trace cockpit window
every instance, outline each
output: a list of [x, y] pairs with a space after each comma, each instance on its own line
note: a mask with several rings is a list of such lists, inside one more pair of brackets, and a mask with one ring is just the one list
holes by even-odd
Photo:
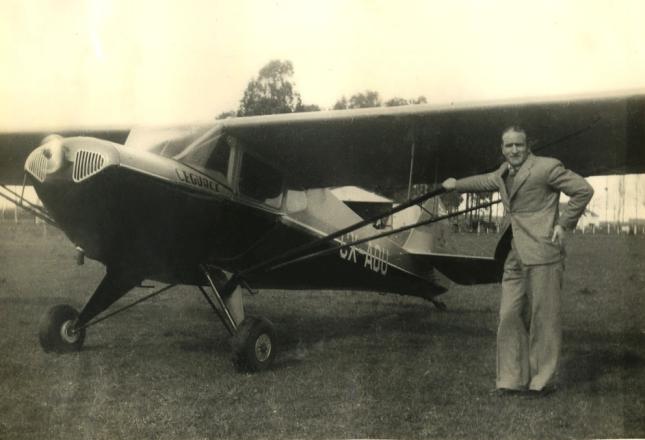
[[181, 127], [160, 128], [136, 127], [131, 130], [125, 143], [126, 147], [149, 151], [167, 157], [173, 157], [180, 154], [196, 140], [206, 132], [208, 127], [204, 126], [179, 126]]
[[240, 172], [239, 189], [242, 194], [264, 203], [275, 208], [280, 208], [282, 203], [283, 183], [283, 176], [280, 172], [264, 162], [248, 154], [244, 154]]
[[205, 168], [208, 170], [212, 170], [220, 173], [225, 176], [227, 175], [231, 147], [223, 135], [215, 142], [215, 146], [207, 160]]
[[214, 137], [209, 137], [194, 145], [190, 149], [187, 154], [179, 158], [182, 162], [203, 171], [208, 174], [216, 174], [221, 178], [227, 178], [231, 149], [226, 136], [222, 135], [217, 135]]

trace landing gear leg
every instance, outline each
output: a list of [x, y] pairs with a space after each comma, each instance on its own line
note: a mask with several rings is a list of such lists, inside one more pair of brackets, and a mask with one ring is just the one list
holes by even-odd
[[243, 322], [245, 318], [244, 305], [243, 303], [242, 288], [238, 286], [232, 291], [228, 297], [224, 297], [223, 300], [225, 305], [228, 309], [234, 322], [239, 326]]
[[276, 337], [273, 325], [265, 318], [253, 318], [244, 316], [243, 300], [240, 285], [232, 279], [223, 283], [222, 272], [213, 274], [204, 266], [199, 266], [209, 283], [210, 290], [217, 301], [213, 302], [205, 290], [199, 286], [202, 293], [231, 335], [231, 342], [233, 353], [232, 359], [237, 370], [243, 372], [255, 372], [267, 370], [271, 365], [275, 357]]
[[88, 322], [120, 298], [140, 282], [140, 278], [124, 272], [113, 270], [108, 266], [107, 273], [80, 313], [68, 305], [58, 305], [49, 309], [41, 319], [39, 327], [39, 339], [41, 346], [45, 352], [63, 353], [81, 350], [85, 337], [85, 327]]

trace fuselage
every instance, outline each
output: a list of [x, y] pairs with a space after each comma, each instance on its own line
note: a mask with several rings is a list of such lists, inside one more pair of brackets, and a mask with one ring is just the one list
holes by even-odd
[[[29, 156], [25, 168], [43, 204], [73, 243], [84, 250], [86, 255], [103, 263], [109, 268], [118, 266], [134, 268], [146, 278], [176, 283], [201, 284], [204, 278], [197, 269], [199, 264], [208, 264], [233, 274], [358, 221], [359, 217], [326, 189], [295, 190], [286, 184], [285, 176], [275, 167], [262, 161], [224, 134], [212, 130], [184, 150], [175, 148], [173, 157], [165, 157], [163, 148], [143, 150], [92, 138], [55, 139], [39, 147]], [[394, 240], [384, 238], [354, 246], [272, 271], [250, 274], [248, 281], [253, 287], [356, 289], [383, 291], [431, 297], [446, 290], [435, 282], [433, 268], [413, 259]], [[358, 239], [378, 231], [370, 226], [321, 246], [325, 248]]]

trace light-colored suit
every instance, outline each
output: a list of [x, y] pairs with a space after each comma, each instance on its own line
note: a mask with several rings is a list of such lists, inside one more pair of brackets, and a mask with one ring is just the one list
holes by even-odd
[[[497, 388], [540, 390], [553, 382], [559, 364], [561, 341], [560, 296], [563, 269], [564, 251], [559, 244], [551, 241], [555, 225], [559, 224], [566, 230], [573, 229], [593, 194], [593, 189], [582, 177], [566, 169], [557, 159], [529, 155], [515, 175], [513, 185], [508, 193], [504, 180], [510, 166], [506, 162], [494, 172], [457, 180], [456, 190], [462, 192], [476, 192], [499, 191], [506, 213], [496, 257], [505, 260], [499, 323], [497, 339]], [[560, 191], [570, 197], [567, 207], [560, 214], [559, 209]]]

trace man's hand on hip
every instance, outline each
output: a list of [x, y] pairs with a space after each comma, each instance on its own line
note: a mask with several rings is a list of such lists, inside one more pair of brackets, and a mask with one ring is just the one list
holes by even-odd
[[554, 228], [553, 235], [551, 239], [552, 242], [557, 243], [561, 246], [564, 246], [565, 239], [567, 234], [565, 230], [561, 225], [557, 224]]

